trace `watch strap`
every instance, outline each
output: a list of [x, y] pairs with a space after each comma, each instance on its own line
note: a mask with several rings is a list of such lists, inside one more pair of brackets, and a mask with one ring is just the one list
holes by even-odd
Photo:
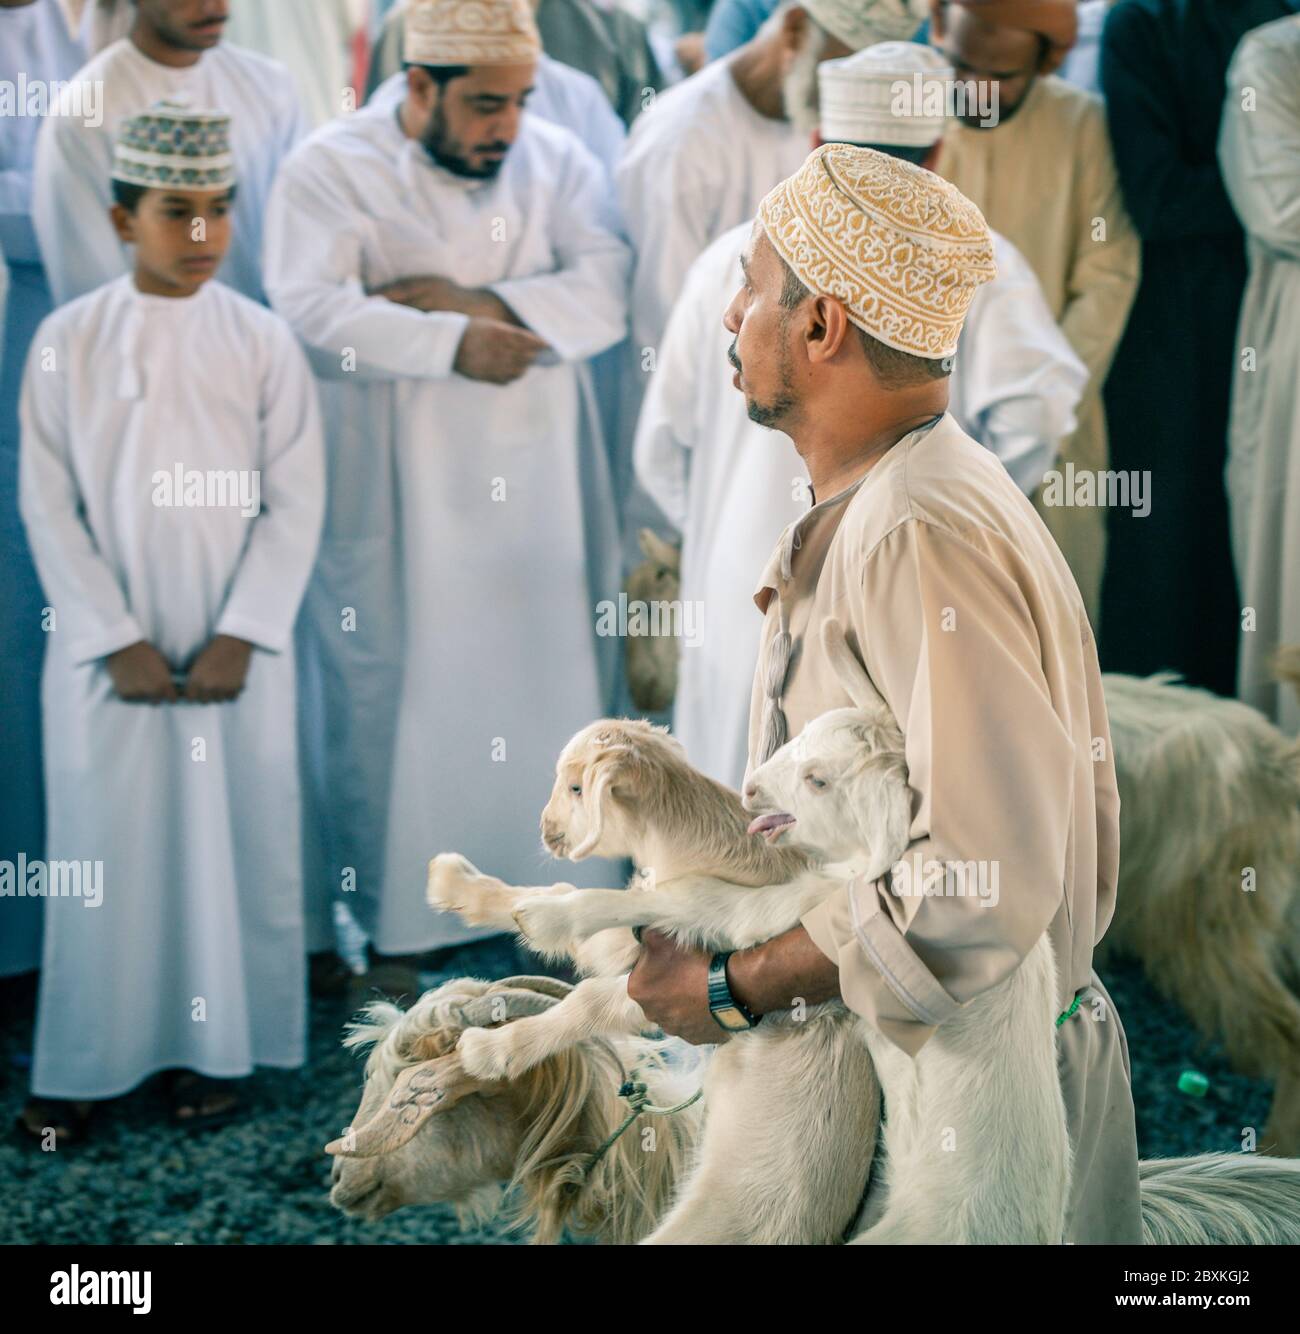
[[727, 962], [734, 951], [717, 952], [712, 958], [708, 974], [708, 1001], [710, 1010], [719, 1026], [730, 1032], [743, 1031], [755, 1027], [760, 1020], [732, 995], [726, 973]]

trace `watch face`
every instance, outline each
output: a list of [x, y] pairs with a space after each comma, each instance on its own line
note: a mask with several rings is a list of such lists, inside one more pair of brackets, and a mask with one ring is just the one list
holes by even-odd
[[750, 1025], [739, 1011], [732, 1007], [714, 1009], [712, 1012], [716, 1020], [721, 1026], [729, 1031], [742, 1031], [750, 1029]]

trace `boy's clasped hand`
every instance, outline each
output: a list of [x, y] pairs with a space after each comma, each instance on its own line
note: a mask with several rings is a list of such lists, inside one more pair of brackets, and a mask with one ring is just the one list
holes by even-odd
[[234, 701], [243, 690], [253, 647], [248, 641], [225, 635], [217, 635], [197, 654], [184, 676], [178, 676], [166, 659], [153, 645], [143, 640], [108, 656], [106, 665], [118, 697], [126, 702], [151, 704], [188, 702], [201, 703], [220, 703]]

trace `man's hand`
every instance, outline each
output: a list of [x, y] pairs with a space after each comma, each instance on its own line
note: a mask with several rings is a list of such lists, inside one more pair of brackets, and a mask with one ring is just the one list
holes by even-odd
[[176, 701], [178, 697], [170, 665], [158, 650], [147, 641], [141, 640], [108, 656], [104, 661], [118, 697], [125, 702], [155, 704]]
[[185, 689], [185, 699], [199, 703], [220, 703], [235, 700], [243, 690], [253, 647], [249, 642], [228, 635], [216, 635], [204, 648], [194, 660], [187, 674]]
[[488, 288], [468, 288], [440, 275], [423, 275], [401, 279], [367, 291], [368, 295], [381, 297], [423, 312], [449, 312], [463, 314], [472, 318], [485, 318], [518, 325], [519, 321], [509, 306]]
[[453, 365], [455, 371], [470, 379], [498, 385], [508, 384], [521, 377], [540, 354], [550, 346], [531, 331], [492, 319], [471, 318], [461, 339]]
[[708, 1007], [707, 980], [711, 954], [706, 951], [681, 947], [670, 937], [648, 928], [641, 934], [642, 951], [628, 979], [628, 993], [650, 1019], [667, 1033], [695, 1045], [727, 1042], [729, 1035], [714, 1019]]
[[[707, 999], [707, 975], [712, 956], [706, 951], [679, 948], [671, 938], [648, 928], [642, 935], [642, 951], [628, 979], [628, 994], [663, 1031], [696, 1045], [728, 1041], [728, 1033], [712, 1018]], [[756, 947], [734, 953], [728, 962], [728, 981], [732, 996], [756, 1016], [793, 1008], [799, 1000], [810, 1006], [840, 997], [838, 968], [814, 943], [801, 924]]]

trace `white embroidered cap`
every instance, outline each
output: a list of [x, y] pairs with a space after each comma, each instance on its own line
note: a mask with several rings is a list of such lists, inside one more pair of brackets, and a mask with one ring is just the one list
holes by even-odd
[[939, 359], [954, 355], [969, 304], [979, 286], [997, 276], [991, 235], [980, 209], [948, 182], [920, 167], [876, 150], [829, 142], [816, 149], [797, 172], [772, 190], [761, 203], [758, 216], [772, 245], [797, 277], [812, 292], [841, 299], [852, 322], [889, 347], [924, 358]]
[[123, 122], [117, 131], [111, 173], [114, 180], [147, 188], [171, 188], [212, 192], [229, 188], [236, 180], [230, 141], [231, 116], [221, 111], [192, 109], [177, 103], [162, 101]]
[[527, 64], [538, 59], [541, 43], [529, 0], [410, 0], [405, 16], [404, 62], [424, 66], [459, 66]]
[[847, 57], [822, 62], [818, 67], [821, 140], [828, 142], [915, 147], [929, 147], [942, 137], [947, 119], [948, 95], [955, 74], [950, 64], [932, 47], [912, 42], [892, 41], [873, 45]]

